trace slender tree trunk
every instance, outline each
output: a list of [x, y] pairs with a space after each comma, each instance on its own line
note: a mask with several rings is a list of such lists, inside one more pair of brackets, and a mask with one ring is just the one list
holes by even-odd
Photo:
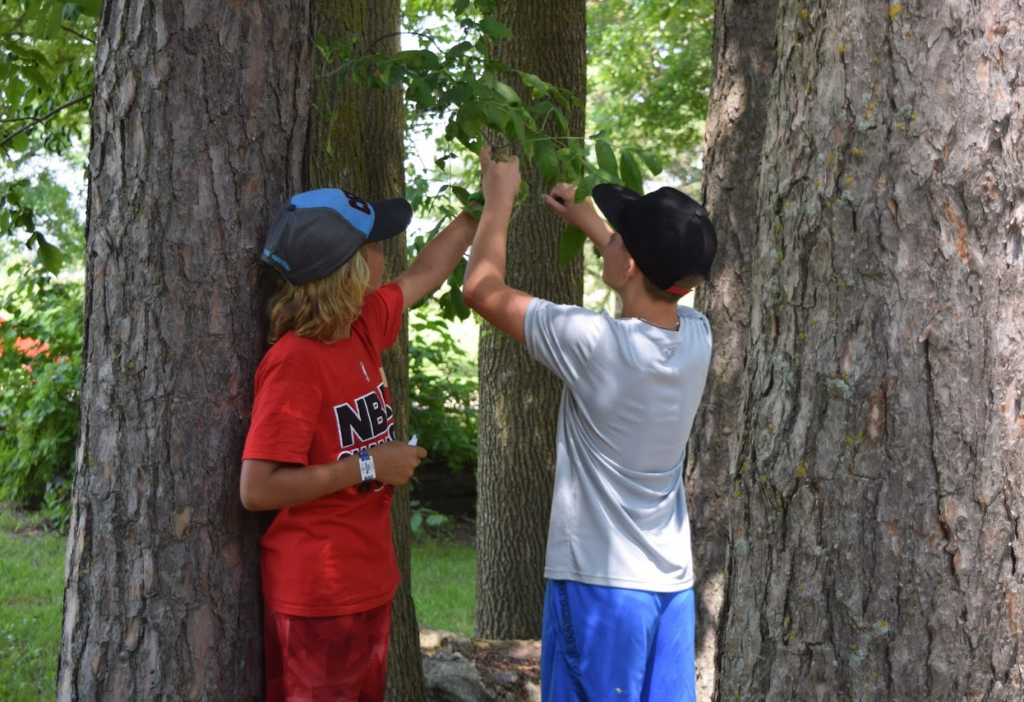
[[[540, 638], [544, 586], [543, 567], [553, 479], [557, 412], [562, 386], [555, 376], [529, 358], [523, 346], [485, 324], [480, 340], [480, 390], [477, 539], [478, 561], [476, 635], [486, 638]], [[498, 59], [585, 97], [585, 0], [553, 3], [542, 0], [499, 1], [496, 18], [510, 28], [516, 37], [498, 45]], [[545, 208], [538, 195], [551, 187], [533, 168], [522, 169], [532, 195], [518, 210], [510, 230], [506, 277], [510, 286], [558, 303], [579, 304], [582, 299], [582, 259], [578, 257], [567, 267], [558, 263], [558, 240], [564, 224]], [[571, 134], [582, 137], [584, 125], [582, 109], [569, 115]]]
[[1021, 2], [1012, 0], [891, 3], [817, 1], [780, 7], [776, 61], [764, 145], [748, 157], [761, 160], [755, 240], [751, 251], [750, 338], [737, 424], [730, 440], [735, 497], [730, 511], [731, 545], [720, 653], [720, 700], [1020, 700], [1024, 664], [1020, 519], [1024, 502], [1024, 297], [1021, 186], [1024, 121], [1019, 72], [1024, 59]]
[[130, 3], [105, 1], [98, 29], [90, 172], [82, 419], [67, 560], [63, 639], [58, 674], [59, 700], [242, 700], [262, 697], [262, 675], [257, 518], [243, 509], [237, 494], [240, 459], [252, 398], [251, 382], [265, 345], [264, 302], [268, 280], [257, 256], [271, 211], [300, 183], [308, 118], [310, 9], [306, 1], [227, 3], [193, 0]]
[[[404, 108], [399, 88], [383, 91], [349, 82], [339, 83], [332, 66], [320, 61], [316, 69], [311, 130], [311, 174], [313, 187], [344, 187], [369, 200], [404, 196]], [[388, 670], [388, 700], [395, 702], [415, 702], [425, 697], [418, 627], [411, 592], [409, 486], [396, 489], [392, 509], [393, 537], [402, 579], [395, 598]], [[315, 20], [315, 34], [329, 43], [355, 41], [355, 52], [389, 53], [399, 50], [400, 8], [399, 0], [319, 0]], [[389, 384], [399, 438], [408, 439], [408, 326], [404, 323], [399, 340], [384, 356], [385, 371]], [[386, 264], [383, 279], [390, 280], [405, 269], [407, 256], [405, 237], [397, 237], [385, 243]]]
[[697, 679], [699, 700], [713, 699], [716, 677], [717, 630], [725, 592], [725, 576], [728, 546], [728, 506], [733, 487], [729, 467], [736, 463], [738, 407], [743, 389], [743, 372], [749, 336], [750, 282], [750, 257], [758, 211], [757, 188], [760, 160], [765, 133], [768, 92], [774, 64], [775, 31], [779, 0], [719, 0], [716, 5], [713, 80], [706, 134], [704, 200], [715, 223], [720, 245], [712, 279], [698, 290], [696, 306], [707, 315], [713, 328], [714, 350], [703, 402], [690, 440], [687, 484], [696, 574], [697, 615]]

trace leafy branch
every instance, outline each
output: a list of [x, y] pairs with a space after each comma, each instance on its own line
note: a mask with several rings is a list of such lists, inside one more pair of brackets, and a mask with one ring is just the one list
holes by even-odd
[[[619, 183], [636, 191], [643, 192], [642, 165], [654, 176], [663, 170], [659, 158], [650, 152], [635, 146], [616, 146], [599, 132], [586, 139], [570, 135], [567, 113], [584, 105], [572, 92], [547, 82], [533, 74], [513, 68], [493, 58], [493, 45], [514, 36], [510, 29], [489, 15], [494, 12], [494, 0], [455, 0], [454, 11], [460, 33], [443, 49], [441, 41], [428, 33], [418, 33], [422, 47], [389, 54], [358, 55], [352, 46], [338, 42], [332, 45], [319, 36], [315, 43], [327, 62], [336, 62], [338, 80], [348, 79], [381, 89], [404, 85], [406, 100], [418, 114], [436, 117], [444, 123], [444, 142], [449, 146], [434, 163], [443, 172], [458, 146], [477, 154], [485, 143], [495, 142], [502, 148], [516, 149], [525, 163], [532, 164], [549, 183], [568, 182], [577, 185], [577, 198], [582, 201], [599, 182]], [[563, 234], [560, 259], [567, 262], [579, 254], [586, 239], [581, 232], [570, 230]], [[467, 194], [464, 188], [452, 185], [451, 190], [465, 206]], [[523, 85], [523, 96], [511, 84]]]

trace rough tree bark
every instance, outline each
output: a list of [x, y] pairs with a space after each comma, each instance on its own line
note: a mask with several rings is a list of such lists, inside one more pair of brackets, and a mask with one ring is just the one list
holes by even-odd
[[714, 692], [717, 633], [725, 588], [729, 497], [732, 492], [729, 467], [735, 464], [737, 421], [749, 327], [750, 252], [758, 214], [756, 194], [760, 160], [766, 126], [767, 98], [774, 63], [775, 25], [779, 0], [720, 0], [716, 3], [712, 90], [705, 139], [703, 199], [715, 223], [720, 245], [712, 279], [697, 291], [695, 304], [711, 321], [715, 347], [704, 396], [690, 440], [686, 475], [696, 579], [697, 623], [697, 683], [699, 700], [711, 700]]
[[[379, 90], [349, 81], [339, 84], [333, 66], [320, 62], [316, 68], [311, 128], [310, 170], [312, 187], [344, 187], [370, 200], [404, 196], [404, 110], [401, 89]], [[425, 697], [418, 629], [411, 591], [409, 485], [396, 489], [392, 509], [393, 537], [402, 579], [394, 601], [393, 622], [389, 655], [387, 699], [393, 702], [417, 702]], [[374, 0], [372, 4], [363, 0], [319, 0], [314, 21], [314, 33], [329, 43], [355, 41], [355, 53], [390, 53], [399, 50], [400, 8], [399, 0]], [[399, 439], [408, 439], [408, 343], [407, 324], [403, 324], [399, 340], [384, 356], [385, 371], [389, 384]], [[400, 236], [386, 242], [384, 280], [391, 280], [405, 268], [407, 255], [405, 237]]]
[[[485, 638], [540, 638], [544, 586], [543, 568], [553, 477], [557, 411], [562, 385], [553, 374], [528, 358], [524, 347], [485, 324], [481, 334], [479, 357], [480, 385], [477, 546], [478, 556], [476, 635]], [[497, 55], [502, 62], [570, 90], [582, 100], [585, 96], [585, 0], [553, 3], [540, 0], [498, 2], [496, 18], [510, 28], [516, 37], [498, 44]], [[530, 198], [518, 209], [510, 230], [506, 277], [511, 286], [557, 303], [578, 304], [582, 301], [582, 258], [562, 267], [558, 260], [558, 240], [564, 225], [545, 208], [538, 194], [551, 188], [533, 168], [523, 168], [523, 176], [530, 186]], [[582, 137], [585, 122], [582, 109], [569, 114], [570, 133]]]
[[59, 700], [242, 700], [262, 697], [257, 517], [244, 511], [238, 497], [238, 475], [256, 365], [265, 345], [264, 300], [269, 281], [256, 255], [272, 209], [301, 184], [308, 117], [311, 12], [306, 0], [234, 3], [188, 0], [134, 3], [105, 1], [98, 28], [90, 171], [82, 417], [67, 561], [63, 636], [58, 675]]
[[750, 338], [736, 428], [729, 438], [734, 487], [718, 693], [721, 700], [1019, 700], [1022, 681], [1021, 531], [1024, 435], [1024, 209], [1021, 183], [1024, 123], [1019, 68], [1024, 60], [1020, 2], [1013, 0], [888, 3], [816, 1], [781, 5], [764, 144], [747, 158], [761, 161], [755, 238], [750, 255]]

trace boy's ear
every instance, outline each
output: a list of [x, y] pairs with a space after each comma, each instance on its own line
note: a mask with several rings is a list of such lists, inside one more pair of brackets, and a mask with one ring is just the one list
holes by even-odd
[[624, 280], [628, 280], [637, 275], [642, 275], [642, 274], [634, 259], [631, 256], [628, 260], [627, 266], [624, 272]]

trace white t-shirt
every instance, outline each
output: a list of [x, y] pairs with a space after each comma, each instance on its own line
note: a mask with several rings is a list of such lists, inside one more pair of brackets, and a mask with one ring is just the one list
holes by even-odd
[[685, 306], [679, 306], [680, 329], [667, 331], [633, 318], [619, 319], [574, 306], [558, 305], [536, 298], [530, 303], [525, 319], [525, 341], [529, 354], [565, 381], [558, 419], [556, 471], [545, 567], [545, 578], [656, 592], [673, 592], [693, 587], [693, 572], [688, 519], [682, 472], [686, 443], [703, 393], [710, 362], [712, 340], [709, 322], [703, 315]]

